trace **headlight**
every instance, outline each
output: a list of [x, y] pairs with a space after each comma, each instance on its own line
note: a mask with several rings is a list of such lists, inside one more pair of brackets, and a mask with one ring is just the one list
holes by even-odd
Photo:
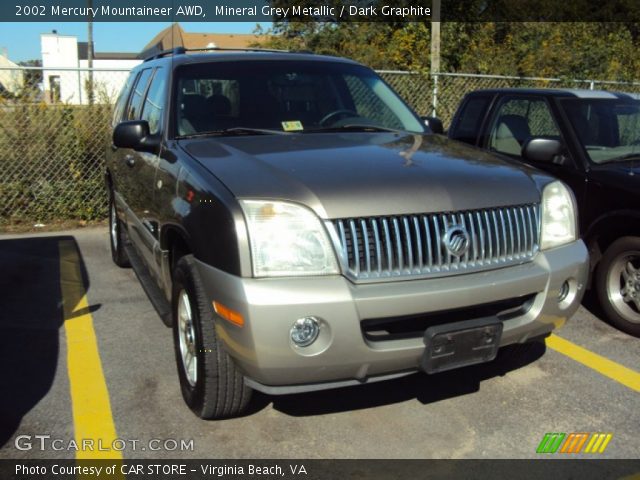
[[339, 273], [338, 265], [333, 247], [319, 218], [309, 209], [299, 205], [278, 201], [240, 200], [248, 225], [254, 275], [259, 277], [272, 276], [323, 275]]
[[542, 197], [541, 244], [541, 249], [543, 250], [552, 248], [576, 241], [577, 221], [575, 207], [573, 197], [571, 193], [563, 183], [556, 181], [547, 185], [544, 189]]

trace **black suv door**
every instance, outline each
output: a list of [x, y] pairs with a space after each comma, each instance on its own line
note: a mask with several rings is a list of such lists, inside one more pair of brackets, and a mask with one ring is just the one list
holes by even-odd
[[[157, 164], [157, 154], [142, 152], [127, 148], [120, 148], [115, 152], [113, 165], [118, 181], [118, 192], [125, 205], [125, 212], [129, 236], [133, 244], [147, 264], [155, 271], [152, 252], [154, 243], [153, 228], [146, 214], [153, 202], [155, 169]], [[153, 109], [146, 106], [147, 93], [151, 91], [151, 84], [157, 69], [148, 68], [141, 71], [136, 80], [123, 117], [123, 121], [138, 120], [144, 119], [143, 114], [145, 107], [150, 113]]]

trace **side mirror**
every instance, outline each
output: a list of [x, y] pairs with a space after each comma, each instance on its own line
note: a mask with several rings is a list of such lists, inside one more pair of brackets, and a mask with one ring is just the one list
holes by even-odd
[[128, 148], [140, 151], [145, 151], [153, 153], [157, 153], [160, 143], [160, 137], [156, 135], [150, 135], [148, 122], [143, 120], [138, 120], [134, 121], [128, 121], [119, 123], [115, 128], [113, 134], [113, 144], [119, 148]]
[[559, 163], [560, 165], [564, 160], [563, 151], [564, 153], [564, 145], [558, 140], [554, 138], [544, 137], [532, 137], [525, 142], [521, 152], [524, 159], [534, 162]]
[[439, 118], [435, 117], [426, 116], [421, 118], [427, 127], [435, 134], [444, 134], [444, 130], [442, 122]]

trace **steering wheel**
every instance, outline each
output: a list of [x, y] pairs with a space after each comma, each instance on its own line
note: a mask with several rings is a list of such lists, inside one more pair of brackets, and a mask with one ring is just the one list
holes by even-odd
[[336, 117], [342, 116], [349, 117], [347, 116], [357, 117], [358, 115], [357, 113], [351, 110], [344, 109], [340, 109], [331, 112], [324, 116], [319, 122], [319, 126], [325, 126], [329, 124], [331, 119], [332, 121]]

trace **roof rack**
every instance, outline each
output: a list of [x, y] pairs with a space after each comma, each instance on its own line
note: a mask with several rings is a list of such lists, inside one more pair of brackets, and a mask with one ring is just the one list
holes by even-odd
[[186, 49], [183, 47], [176, 47], [172, 49], [163, 50], [144, 59], [144, 62], [150, 61], [159, 58], [170, 55], [175, 55], [182, 54], [186, 53]]
[[183, 47], [174, 47], [176, 48], [164, 50], [146, 58], [145, 62], [166, 56], [184, 54], [188, 52], [197, 52], [220, 51], [232, 51], [255, 52], [278, 53], [303, 53], [310, 54], [314, 52], [308, 51], [275, 49], [255, 48], [241, 48], [219, 47], [213, 47], [193, 48], [187, 49]]

